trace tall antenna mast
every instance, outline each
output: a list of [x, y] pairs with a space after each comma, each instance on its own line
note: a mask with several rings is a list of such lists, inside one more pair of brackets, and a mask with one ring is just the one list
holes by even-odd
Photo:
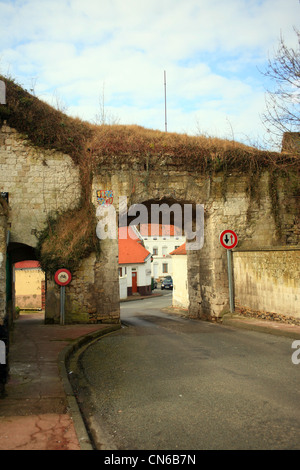
[[166, 95], [166, 71], [164, 71], [164, 87], [165, 103], [165, 132], [167, 132], [167, 112]]

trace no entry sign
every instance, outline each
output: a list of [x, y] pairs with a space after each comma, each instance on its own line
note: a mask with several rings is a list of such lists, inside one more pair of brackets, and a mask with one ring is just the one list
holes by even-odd
[[232, 249], [237, 245], [238, 241], [238, 239], [236, 234], [233, 230], [229, 230], [229, 229], [223, 231], [220, 236], [220, 242], [223, 247], [227, 249]]
[[54, 278], [56, 283], [61, 286], [65, 286], [71, 282], [72, 277], [70, 271], [66, 269], [62, 268], [63, 269], [59, 269], [55, 274]]

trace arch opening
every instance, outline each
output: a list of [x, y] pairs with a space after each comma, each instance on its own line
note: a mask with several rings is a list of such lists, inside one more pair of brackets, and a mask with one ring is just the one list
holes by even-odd
[[31, 246], [22, 243], [10, 242], [7, 248], [8, 265], [7, 288], [7, 303], [11, 317], [11, 321], [15, 320], [21, 315], [25, 315], [26, 313], [45, 312], [45, 304], [46, 282], [45, 274], [40, 267], [37, 257], [35, 248]]
[[[151, 294], [170, 289], [172, 294], [171, 306], [189, 311], [189, 281], [188, 255], [186, 247], [186, 218], [184, 212], [188, 205], [189, 213], [190, 230], [195, 230], [197, 219], [197, 205], [190, 201], [163, 197], [159, 199], [152, 198], [135, 204], [119, 217], [119, 270], [120, 300], [137, 293], [136, 275], [148, 269], [148, 279], [145, 273], [143, 278], [147, 284], [143, 290]], [[131, 257], [127, 256], [127, 264], [122, 254], [127, 243], [120, 238], [128, 235], [128, 229], [132, 229], [137, 243], [143, 246], [147, 253], [151, 255], [151, 264], [146, 268], [141, 262], [139, 266], [129, 262]], [[167, 279], [171, 280], [171, 284], [162, 282]], [[151, 271], [151, 279], [149, 275]]]

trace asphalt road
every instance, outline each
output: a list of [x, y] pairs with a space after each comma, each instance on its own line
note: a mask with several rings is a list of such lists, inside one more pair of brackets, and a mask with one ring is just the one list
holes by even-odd
[[122, 304], [121, 318], [125, 325], [122, 329], [99, 340], [85, 350], [80, 358], [81, 376], [76, 375], [79, 398], [83, 412], [91, 429], [98, 449], [109, 450], [146, 450], [285, 449], [300, 449], [300, 365], [294, 365], [291, 360], [291, 340], [287, 338], [188, 319], [162, 312], [161, 308], [171, 304], [171, 293], [165, 291], [163, 297]]

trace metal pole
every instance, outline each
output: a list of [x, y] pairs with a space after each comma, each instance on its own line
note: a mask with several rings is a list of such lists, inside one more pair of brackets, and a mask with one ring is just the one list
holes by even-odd
[[65, 321], [65, 286], [61, 286], [60, 293], [60, 321], [61, 325], [64, 325]]
[[165, 102], [165, 132], [167, 132], [167, 112], [166, 95], [166, 71], [164, 71], [164, 86]]
[[229, 292], [230, 312], [233, 313], [234, 311], [234, 304], [233, 285], [233, 278], [232, 259], [232, 251], [231, 249], [227, 249], [227, 257], [228, 271], [229, 291]]

